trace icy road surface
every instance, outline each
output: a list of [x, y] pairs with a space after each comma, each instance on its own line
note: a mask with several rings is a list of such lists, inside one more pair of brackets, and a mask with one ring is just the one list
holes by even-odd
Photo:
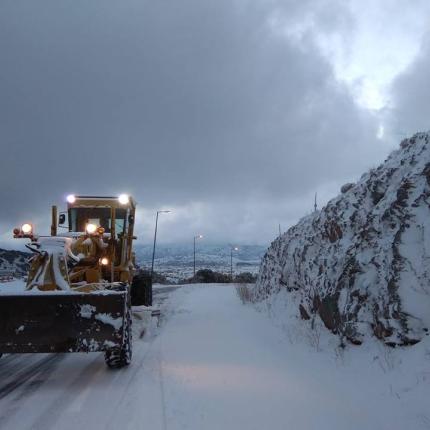
[[252, 307], [242, 305], [232, 285], [196, 285], [172, 289], [158, 289], [156, 296], [164, 315], [159, 328], [155, 326], [141, 340], [135, 335], [133, 363], [130, 367], [117, 371], [107, 370], [102, 354], [57, 354], [4, 356], [0, 361], [0, 429], [121, 429], [189, 429], [193, 430], [312, 429], [417, 429], [430, 427], [429, 397], [430, 360], [413, 362], [427, 353], [428, 343], [403, 358], [406, 363], [398, 364], [397, 358], [380, 353], [378, 358], [365, 347], [341, 359], [329, 351], [316, 351], [304, 343], [290, 343], [283, 330], [276, 328], [265, 314], [256, 312]]

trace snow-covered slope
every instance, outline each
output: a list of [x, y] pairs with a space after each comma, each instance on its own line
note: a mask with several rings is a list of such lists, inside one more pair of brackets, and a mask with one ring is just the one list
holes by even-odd
[[305, 218], [272, 243], [262, 262], [258, 281], [253, 292], [257, 301], [272, 301], [277, 294], [287, 295], [289, 304], [300, 319], [313, 321], [318, 315], [330, 331], [353, 343], [360, 344], [367, 335], [373, 335], [390, 345], [405, 345], [415, 343], [427, 335], [430, 321], [430, 133], [418, 133], [410, 139], [404, 140], [397, 151], [393, 152], [383, 164], [363, 175], [357, 183], [343, 186], [340, 195], [331, 201], [321, 210]]
[[0, 272], [9, 272], [17, 276], [24, 276], [28, 269], [28, 260], [31, 254], [19, 251], [0, 249]]

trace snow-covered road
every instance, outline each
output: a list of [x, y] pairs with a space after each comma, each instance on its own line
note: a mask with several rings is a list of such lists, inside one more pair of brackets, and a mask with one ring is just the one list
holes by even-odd
[[59, 354], [6, 356], [0, 359], [0, 429], [77, 429], [213, 429], [382, 429], [425, 428], [429, 423], [426, 412], [429, 401], [429, 373], [419, 367], [414, 369], [413, 380], [403, 367], [396, 369], [396, 357], [385, 357], [381, 363], [363, 347], [351, 357], [335, 358], [333, 354], [313, 350], [306, 345], [289, 343], [283, 330], [274, 327], [266, 315], [241, 304], [232, 285], [193, 285], [157, 294], [164, 313], [160, 328], [155, 327], [142, 339], [135, 339], [133, 363], [130, 367], [115, 372], [106, 368], [102, 354]]

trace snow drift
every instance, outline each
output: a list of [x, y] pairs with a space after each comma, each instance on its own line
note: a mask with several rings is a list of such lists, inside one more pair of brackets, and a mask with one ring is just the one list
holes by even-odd
[[404, 140], [397, 151], [393, 152], [383, 164], [363, 175], [357, 183], [344, 185], [339, 196], [331, 201], [321, 210], [306, 217], [273, 242], [262, 260], [258, 280], [252, 293], [256, 301], [270, 301], [279, 294], [288, 296], [289, 307], [293, 303], [296, 316], [304, 320], [314, 320], [318, 315], [327, 328], [344, 340], [357, 344], [362, 343], [366, 336], [373, 335], [382, 340], [388, 345], [409, 345], [419, 342], [428, 332], [430, 318], [430, 133], [419, 133], [409, 139]]

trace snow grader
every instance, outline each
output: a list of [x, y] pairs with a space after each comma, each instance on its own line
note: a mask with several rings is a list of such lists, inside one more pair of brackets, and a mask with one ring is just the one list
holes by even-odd
[[69, 195], [67, 211], [59, 213], [56, 206], [52, 206], [51, 236], [35, 235], [33, 224], [25, 224], [14, 230], [14, 238], [25, 238], [31, 241], [25, 246], [33, 252], [25, 289], [22, 293], [0, 294], [0, 353], [42, 353], [89, 352], [104, 351], [106, 364], [110, 367], [117, 368], [130, 364], [132, 355], [131, 305], [152, 306], [152, 286], [150, 277], [137, 276], [133, 279], [135, 267], [132, 245], [134, 239], [135, 201], [125, 194], [118, 197], [79, 196]]

